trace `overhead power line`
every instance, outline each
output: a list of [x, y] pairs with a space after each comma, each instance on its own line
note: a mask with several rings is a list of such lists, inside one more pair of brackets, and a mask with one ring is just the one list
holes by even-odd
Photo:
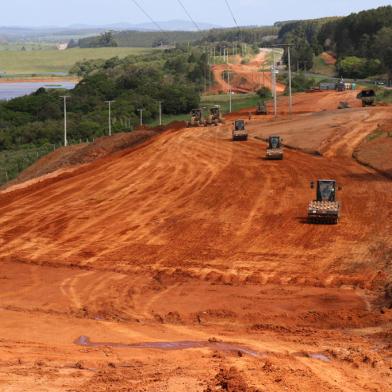
[[234, 22], [238, 29], [240, 29], [233, 11], [228, 1], [229, 0], [225, 0], [225, 2], [232, 17], [234, 21]]
[[181, 0], [177, 0], [177, 1], [183, 9], [186, 14], [191, 21], [194, 25], [198, 31], [201, 31], [200, 27], [198, 25], [187, 10], [182, 1]]
[[158, 23], [148, 14], [145, 10], [137, 1], [138, 0], [131, 0], [144, 15], [157, 27], [160, 32], [164, 33], [164, 31]]

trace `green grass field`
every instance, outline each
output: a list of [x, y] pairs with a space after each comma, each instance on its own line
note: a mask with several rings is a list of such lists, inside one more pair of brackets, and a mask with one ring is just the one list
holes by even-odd
[[0, 51], [0, 73], [5, 73], [11, 75], [27, 75], [40, 74], [63, 73], [68, 73], [69, 69], [78, 61], [96, 59], [108, 59], [117, 56], [121, 58], [132, 55], [142, 54], [152, 50], [143, 48], [90, 48], [86, 49], [76, 48], [63, 51], [52, 50], [16, 51]]

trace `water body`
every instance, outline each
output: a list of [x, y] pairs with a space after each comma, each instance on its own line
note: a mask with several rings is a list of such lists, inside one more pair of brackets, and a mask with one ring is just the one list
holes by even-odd
[[37, 90], [42, 87], [49, 89], [59, 88], [66, 89], [72, 89], [76, 86], [74, 82], [64, 81], [66, 82], [12, 82], [0, 83], [0, 100], [9, 100], [14, 98], [23, 96], [31, 94]]

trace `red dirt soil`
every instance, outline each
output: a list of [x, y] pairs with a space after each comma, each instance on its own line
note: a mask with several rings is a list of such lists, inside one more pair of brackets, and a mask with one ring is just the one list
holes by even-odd
[[327, 66], [328, 65], [335, 65], [336, 63], [336, 59], [332, 54], [327, 52], [323, 52], [321, 55], [321, 57]]
[[375, 133], [361, 143], [355, 151], [354, 154], [355, 158], [361, 163], [387, 174], [392, 179], [392, 121], [391, 121], [380, 124], [377, 128]]
[[[256, 91], [264, 86], [270, 89], [272, 88], [272, 79], [271, 72], [260, 72], [260, 68], [268, 68], [266, 61], [268, 50], [261, 50], [257, 56], [247, 64], [220, 64], [211, 66], [214, 77], [214, 85], [209, 92], [213, 94], [222, 93], [227, 93], [230, 88], [226, 80], [223, 79], [223, 75], [225, 71], [230, 70], [231, 74], [231, 90], [235, 93], [248, 93]], [[277, 92], [280, 93], [284, 91], [284, 86], [277, 82]]]
[[[177, 129], [158, 135], [145, 144], [110, 155], [66, 173], [58, 172], [47, 178], [0, 193], [0, 391], [168, 391], [172, 392], [243, 391], [294, 391], [391, 392], [392, 378], [392, 290], [387, 288], [392, 276], [392, 182], [381, 173], [357, 163], [352, 157], [353, 150], [382, 122], [391, 119], [391, 107], [355, 108], [342, 111], [335, 110], [342, 94], [333, 92], [295, 96], [293, 118], [284, 117], [286, 98], [279, 102], [281, 110], [277, 121], [266, 115], [249, 120], [249, 142], [231, 142], [231, 124], [208, 128]], [[342, 221], [336, 226], [306, 224], [306, 203], [314, 197], [308, 181], [322, 177], [335, 178], [343, 187], [338, 199], [342, 201]], [[264, 161], [266, 145], [261, 139], [269, 134], [283, 134], [287, 145], [283, 162]], [[165, 342], [162, 348], [130, 348], [129, 343]], [[76, 344], [80, 335], [107, 345], [83, 346]], [[175, 342], [205, 342], [188, 349], [179, 349]], [[215, 342], [228, 342], [243, 349], [221, 350]], [[355, 103], [355, 91], [344, 94]]]

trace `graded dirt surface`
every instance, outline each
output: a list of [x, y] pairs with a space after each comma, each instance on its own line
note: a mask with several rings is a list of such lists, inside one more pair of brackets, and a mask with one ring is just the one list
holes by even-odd
[[[228, 391], [299, 391], [392, 392], [392, 289], [390, 285], [392, 273], [392, 181], [380, 173], [357, 163], [351, 156], [358, 144], [391, 116], [390, 107], [335, 109], [342, 95], [332, 92], [295, 95], [292, 119], [284, 116], [286, 96], [279, 101], [279, 117], [261, 116], [248, 121], [249, 142], [231, 142], [231, 123], [218, 127], [169, 130], [146, 143], [63, 173], [0, 193], [0, 391], [154, 391], [189, 392]], [[311, 225], [306, 222], [307, 203], [314, 197], [308, 181], [326, 177], [336, 179], [344, 189], [337, 194], [342, 203], [342, 218], [338, 225]], [[285, 148], [285, 159], [276, 163], [264, 160], [266, 145], [262, 139], [271, 134], [282, 134], [292, 148]], [[354, 92], [346, 92], [344, 97], [356, 104]]]
[[392, 157], [392, 121], [390, 118], [389, 121], [381, 122], [374, 133], [368, 136], [356, 149], [354, 153], [355, 158], [361, 163], [371, 167], [386, 174], [392, 178], [392, 160], [389, 158]]
[[[256, 91], [264, 86], [272, 90], [272, 76], [270, 71], [265, 71], [265, 69], [270, 68], [267, 62], [267, 57], [269, 54], [269, 49], [264, 49], [247, 64], [217, 64], [212, 66], [212, 71], [214, 78], [214, 84], [209, 93], [226, 93], [231, 90], [234, 93], [248, 93]], [[277, 83], [277, 92], [280, 93], [284, 91], [284, 85]], [[230, 86], [224, 73], [230, 70]]]

